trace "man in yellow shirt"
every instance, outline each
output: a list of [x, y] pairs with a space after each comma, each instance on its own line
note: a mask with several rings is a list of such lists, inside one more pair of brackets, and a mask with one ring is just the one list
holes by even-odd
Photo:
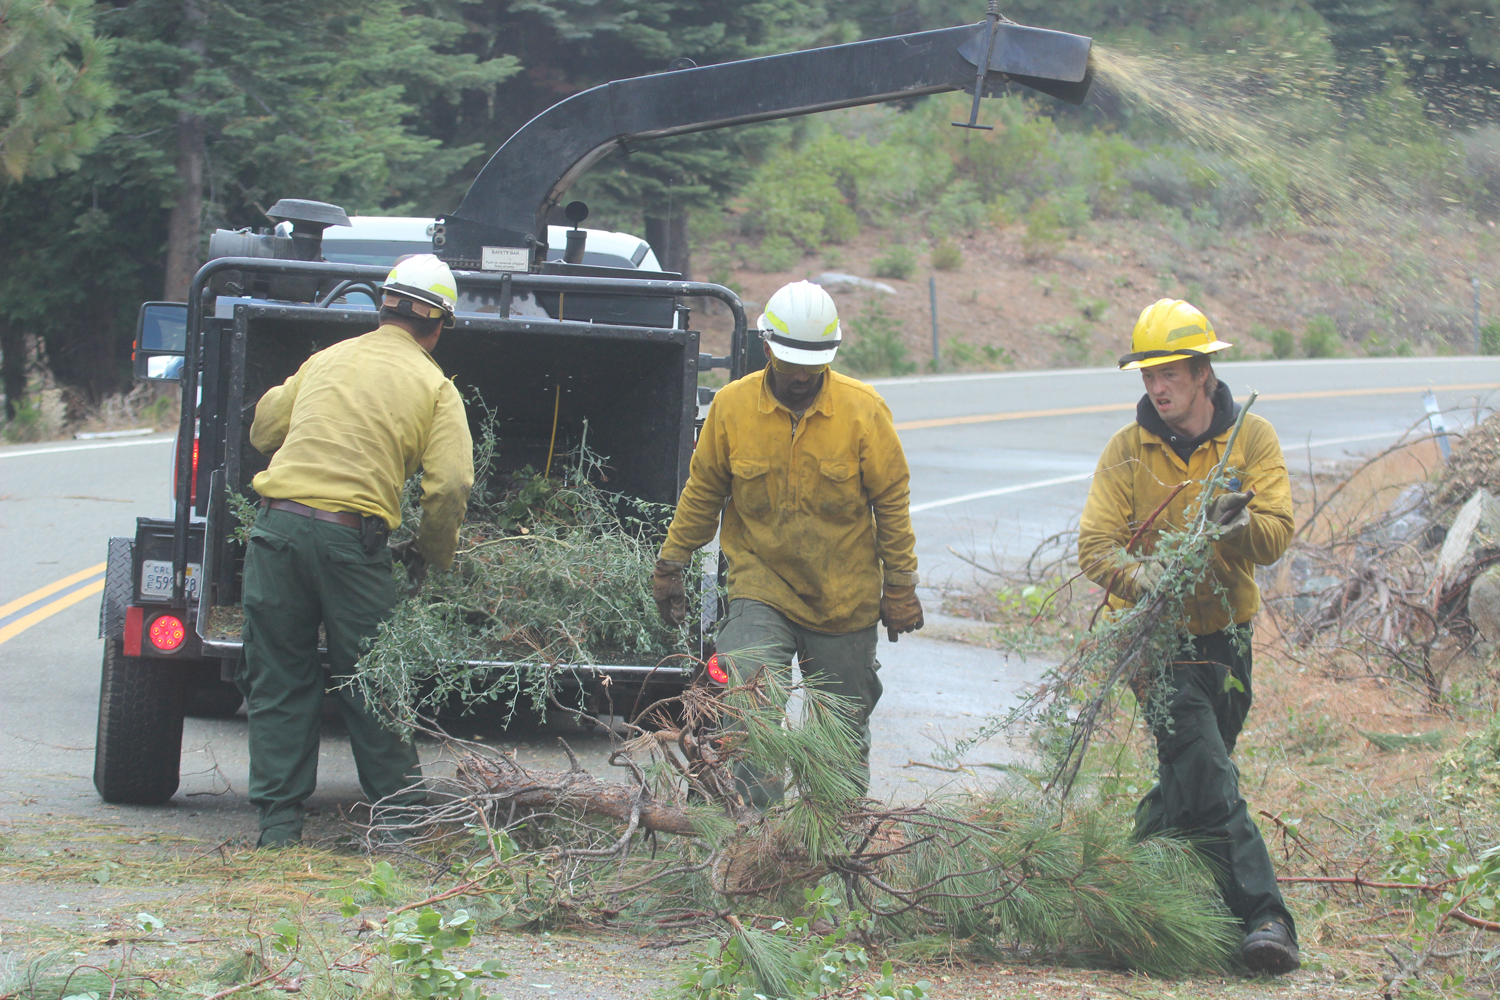
[[[249, 798], [259, 809], [261, 847], [278, 847], [300, 842], [304, 801], [315, 789], [324, 682], [318, 649], [319, 625], [326, 629], [330, 670], [335, 683], [347, 677], [398, 598], [387, 535], [401, 524], [399, 495], [406, 478], [423, 470], [423, 518], [416, 537], [401, 553], [412, 581], [419, 586], [427, 565], [450, 566], [473, 480], [472, 443], [462, 398], [431, 355], [445, 325], [451, 326], [457, 291], [450, 269], [430, 253], [401, 260], [386, 281], [378, 329], [314, 353], [286, 383], [268, 390], [258, 402], [249, 440], [272, 461], [252, 482], [264, 508], [250, 534], [244, 569], [244, 688], [247, 696], [250, 761]], [[375, 823], [400, 824], [404, 811], [425, 799], [418, 756], [411, 743], [386, 726], [354, 689], [336, 688], [363, 791], [375, 808]]]
[[[665, 621], [676, 626], [685, 614], [684, 568], [692, 553], [718, 536], [728, 563], [729, 608], [716, 642], [737, 681], [747, 679], [761, 666], [789, 675], [794, 655], [805, 678], [850, 701], [860, 744], [861, 768], [851, 777], [862, 791], [868, 787], [869, 717], [882, 693], [876, 657], [877, 620], [887, 627], [890, 640], [923, 626], [909, 505], [909, 471], [888, 407], [871, 386], [829, 370], [841, 339], [835, 303], [820, 286], [801, 280], [773, 294], [758, 324], [769, 367], [731, 383], [716, 394], [698, 441], [690, 471], [653, 576], [654, 595]], [[781, 799], [780, 783], [749, 766], [736, 772], [748, 800], [760, 809]]]
[[[1246, 927], [1241, 955], [1252, 971], [1280, 974], [1300, 967], [1294, 923], [1279, 891], [1270, 856], [1238, 787], [1238, 770], [1229, 758], [1251, 705], [1251, 621], [1260, 604], [1253, 568], [1279, 560], [1291, 537], [1293, 521], [1289, 481], [1277, 435], [1269, 422], [1253, 413], [1247, 415], [1229, 458], [1227, 491], [1211, 500], [1209, 519], [1218, 523], [1237, 511], [1215, 538], [1211, 567], [1184, 607], [1192, 652], [1173, 665], [1169, 691], [1152, 693], [1167, 709], [1155, 728], [1160, 779], [1137, 807], [1136, 838], [1169, 833], [1190, 837], [1215, 870], [1227, 907]], [[1232, 345], [1219, 340], [1205, 315], [1186, 302], [1162, 299], [1142, 312], [1133, 335], [1132, 352], [1121, 359], [1121, 369], [1141, 371], [1146, 392], [1138, 403], [1136, 421], [1116, 433], [1100, 458], [1080, 523], [1079, 562], [1086, 575], [1110, 591], [1116, 609], [1146, 598], [1160, 583], [1161, 567], [1150, 557], [1163, 530], [1182, 530], [1200, 493], [1194, 486], [1180, 491], [1128, 554], [1124, 547], [1179, 482], [1207, 480], [1223, 456], [1240, 408], [1213, 370], [1211, 355]]]

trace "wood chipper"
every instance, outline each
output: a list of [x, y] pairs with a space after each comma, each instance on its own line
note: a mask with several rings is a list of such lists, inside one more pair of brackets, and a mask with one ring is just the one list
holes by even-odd
[[[512, 135], [481, 170], [457, 210], [431, 224], [431, 250], [452, 266], [461, 292], [456, 327], [444, 334], [434, 356], [459, 385], [495, 406], [504, 463], [517, 469], [577, 443], [587, 425], [589, 446], [612, 460], [612, 489], [642, 501], [673, 505], [686, 478], [697, 424], [699, 372], [720, 367], [736, 379], [762, 363], [738, 296], [723, 286], [681, 280], [680, 275], [585, 263], [584, 238], [576, 227], [560, 260], [549, 254], [548, 218], [574, 180], [607, 154], [654, 138], [964, 89], [974, 95], [973, 114], [960, 127], [978, 127], [979, 100], [1012, 82], [1076, 104], [1088, 93], [1090, 38], [1006, 22], [993, 5], [986, 22], [626, 79], [581, 92], [548, 109]], [[323, 260], [323, 233], [349, 221], [337, 206], [285, 198], [270, 209], [275, 231], [216, 233], [185, 303], [145, 303], [140, 314], [135, 361], [137, 377], [181, 382], [182, 415], [174, 456], [175, 509], [165, 517], [139, 519], [135, 536], [110, 539], [101, 623], [104, 646], [94, 785], [109, 803], [160, 803], [177, 791], [184, 715], [233, 712], [240, 702], [230, 679], [242, 649], [237, 635], [221, 623], [236, 604], [243, 553], [228, 504], [268, 462], [247, 441], [255, 403], [315, 351], [375, 327], [374, 309], [352, 305], [362, 294], [374, 303], [389, 268]], [[618, 692], [690, 683], [690, 668], [562, 665], [583, 685], [609, 683]], [[728, 356], [703, 354], [684, 299], [718, 299], [735, 320]]]

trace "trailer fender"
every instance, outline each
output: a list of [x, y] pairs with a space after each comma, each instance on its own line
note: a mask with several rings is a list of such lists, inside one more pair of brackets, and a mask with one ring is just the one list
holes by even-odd
[[133, 594], [133, 537], [114, 536], [108, 542], [105, 583], [100, 610], [99, 637], [103, 639], [116, 640], [123, 638], [126, 612]]

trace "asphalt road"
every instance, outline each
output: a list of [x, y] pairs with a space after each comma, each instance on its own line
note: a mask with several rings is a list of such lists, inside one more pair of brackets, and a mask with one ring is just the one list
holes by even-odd
[[[183, 788], [169, 808], [137, 809], [101, 806], [90, 783], [101, 644], [97, 638], [98, 590], [108, 537], [132, 534], [136, 516], [161, 516], [168, 508], [169, 439], [157, 437], [0, 447], [0, 746], [0, 823], [45, 813], [144, 829], [173, 828], [208, 838], [250, 834], [255, 824], [244, 797], [244, 720], [189, 720], [184, 740]], [[949, 549], [988, 559], [1023, 557], [1040, 539], [1076, 519], [1097, 454], [1111, 433], [1131, 420], [1139, 379], [1110, 369], [912, 378], [878, 383], [895, 414], [913, 471], [913, 507], [923, 573], [929, 582], [961, 582], [971, 572]], [[1238, 395], [1260, 390], [1256, 410], [1277, 425], [1292, 466], [1384, 446], [1423, 416], [1422, 389], [1433, 387], [1451, 425], [1465, 425], [1500, 386], [1500, 358], [1227, 363], [1218, 370]], [[875, 717], [875, 792], [906, 796], [914, 786], [931, 787], [937, 772], [902, 767], [911, 759], [925, 760], [934, 743], [955, 738], [1001, 707], [1038, 668], [973, 646], [913, 636], [880, 648], [887, 694]], [[344, 736], [327, 725], [313, 832], [329, 832], [338, 813], [359, 798]], [[485, 735], [544, 765], [556, 761], [555, 730]], [[595, 764], [603, 761], [608, 742], [584, 733], [569, 736]], [[979, 759], [995, 760], [1006, 752], [998, 747]]]

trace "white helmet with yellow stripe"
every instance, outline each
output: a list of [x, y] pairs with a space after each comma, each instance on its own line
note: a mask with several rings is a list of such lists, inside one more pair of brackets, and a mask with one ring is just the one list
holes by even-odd
[[[433, 254], [417, 254], [399, 260], [384, 283], [385, 305], [405, 314], [430, 319], [442, 316], [446, 327], [453, 326], [457, 295], [455, 279], [448, 265]], [[424, 309], [413, 304], [418, 303], [432, 308]]]
[[831, 363], [841, 342], [841, 332], [836, 305], [829, 294], [819, 285], [805, 280], [786, 284], [772, 295], [757, 325], [772, 355], [786, 364], [817, 366]]

